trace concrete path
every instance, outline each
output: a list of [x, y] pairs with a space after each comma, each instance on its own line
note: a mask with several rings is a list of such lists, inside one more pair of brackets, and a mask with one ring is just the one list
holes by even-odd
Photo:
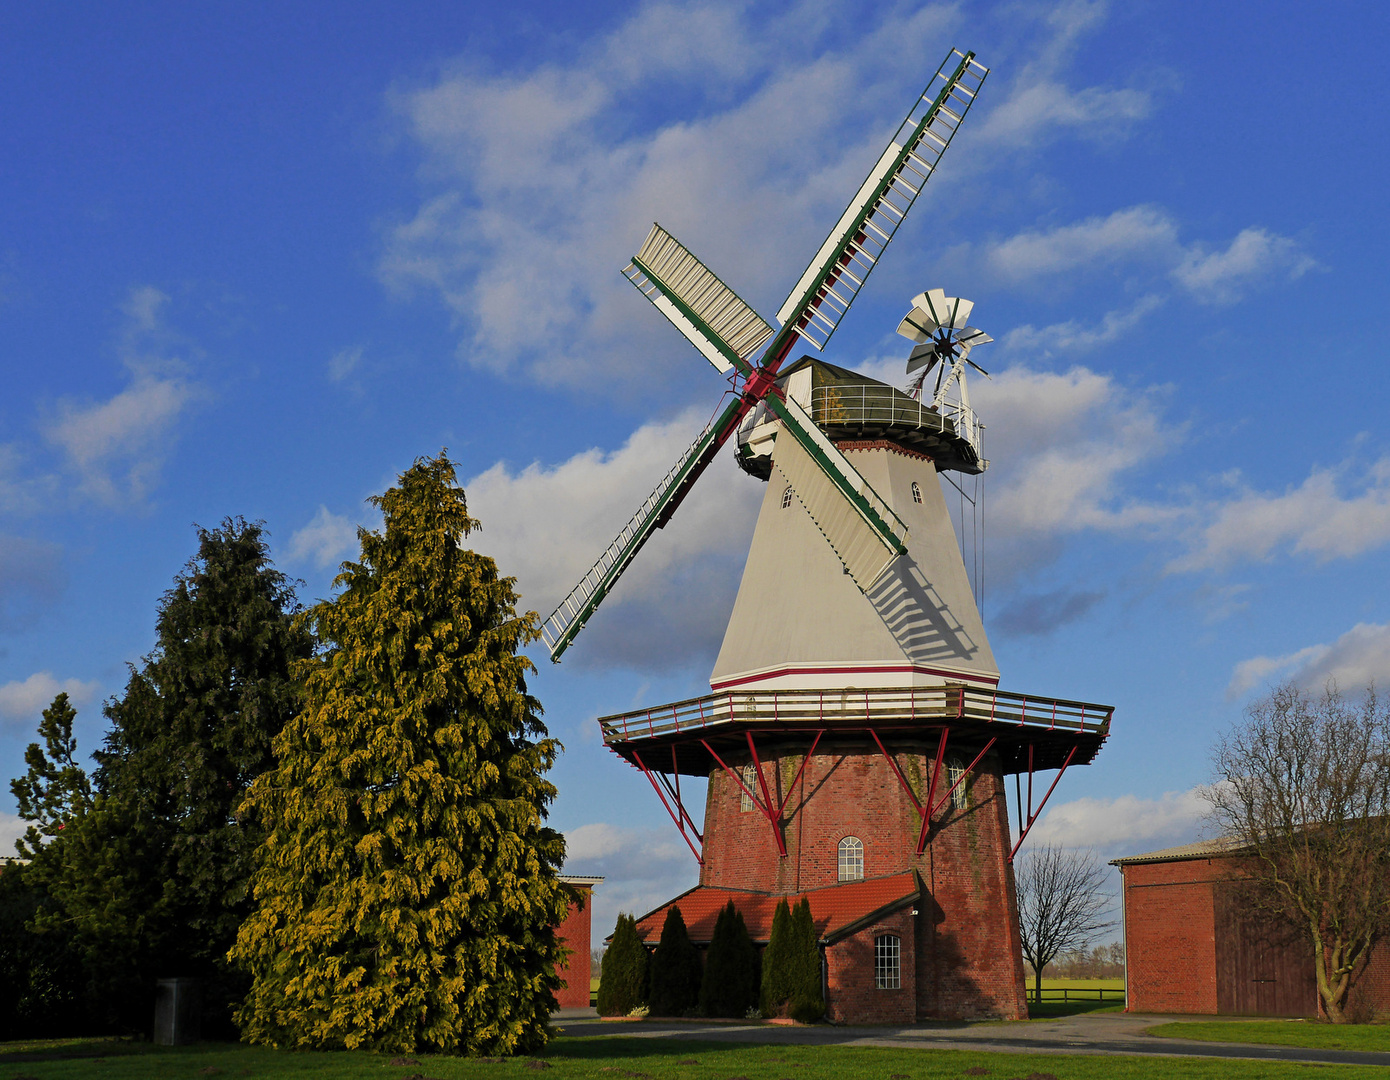
[[605, 1022], [595, 1019], [592, 1010], [564, 1010], [554, 1018], [565, 1035], [646, 1038], [671, 1038], [765, 1044], [870, 1046], [930, 1049], [958, 1049], [996, 1052], [1103, 1055], [1130, 1054], [1173, 1057], [1231, 1058], [1312, 1063], [1390, 1066], [1390, 1053], [1342, 1051], [1153, 1037], [1144, 1032], [1153, 1025], [1192, 1018], [1127, 1014], [1085, 1014], [1062, 1019], [1021, 1022], [932, 1023], [906, 1027], [817, 1025], [804, 1027], [741, 1023], [697, 1023], [678, 1021]]

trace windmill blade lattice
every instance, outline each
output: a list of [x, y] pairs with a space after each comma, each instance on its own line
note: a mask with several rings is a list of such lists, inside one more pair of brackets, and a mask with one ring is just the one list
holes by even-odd
[[[858, 585], [866, 589], [905, 547], [906, 527], [802, 410], [799, 417], [774, 386], [777, 371], [798, 338], [823, 348], [936, 166], [989, 72], [969, 54], [952, 49], [777, 315], [782, 328], [776, 331], [670, 234], [656, 224], [624, 274], [722, 374], [734, 368], [742, 378], [738, 397], [727, 405], [674, 466], [592, 568], [543, 624], [542, 635], [556, 662], [655, 529], [665, 525], [691, 487], [749, 412], [766, 400], [798, 447], [783, 452], [789, 468], [801, 475], [800, 497]], [[762, 348], [757, 364], [750, 359]]]
[[[931, 175], [974, 101], [989, 71], [969, 54], [953, 49], [913, 108], [777, 314], [779, 323], [794, 325], [803, 337], [822, 350]], [[957, 58], [952, 70], [946, 68]]]

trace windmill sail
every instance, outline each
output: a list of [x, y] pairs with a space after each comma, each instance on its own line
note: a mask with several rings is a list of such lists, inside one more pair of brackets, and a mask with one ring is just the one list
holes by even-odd
[[559, 658], [656, 528], [663, 526], [690, 487], [707, 466], [734, 429], [740, 403], [736, 399], [711, 421], [667, 474], [593, 566], [542, 625], [542, 637], [554, 662]]
[[777, 440], [772, 458], [859, 588], [866, 592], [900, 553], [906, 550], [908, 528], [793, 398], [768, 397], [769, 403], [782, 420], [783, 433]]
[[745, 376], [751, 369], [747, 359], [773, 336], [773, 328], [659, 224], [654, 224], [646, 240], [622, 273], [653, 303], [722, 374], [735, 366]]
[[952, 49], [777, 314], [778, 322], [791, 327], [822, 350], [934, 169], [980, 89], [988, 71], [969, 54]]

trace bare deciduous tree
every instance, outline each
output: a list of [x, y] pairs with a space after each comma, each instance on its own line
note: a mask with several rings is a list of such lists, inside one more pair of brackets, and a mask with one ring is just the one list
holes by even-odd
[[1370, 687], [1362, 698], [1349, 701], [1331, 683], [1319, 697], [1312, 697], [1294, 684], [1283, 684], [1245, 710], [1244, 721], [1222, 738], [1214, 753], [1216, 782], [1204, 791], [1218, 825], [1249, 851], [1253, 904], [1303, 930], [1313, 948], [1318, 989], [1328, 1020], [1345, 1023], [1347, 996], [1357, 971], [1376, 941], [1390, 931], [1390, 715]]
[[1113, 926], [1113, 922], [1104, 918], [1111, 905], [1111, 897], [1105, 889], [1105, 873], [1093, 851], [1043, 845], [1028, 852], [1016, 865], [1016, 880], [1023, 956], [1034, 971], [1036, 1001], [1041, 1002], [1042, 969], [1062, 952], [1085, 948], [1103, 930]]

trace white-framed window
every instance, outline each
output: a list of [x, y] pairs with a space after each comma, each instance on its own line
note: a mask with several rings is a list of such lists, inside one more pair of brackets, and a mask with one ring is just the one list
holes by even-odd
[[901, 942], [898, 936], [890, 934], [875, 937], [875, 989], [901, 989]]
[[748, 792], [754, 791], [754, 786], [757, 782], [757, 773], [754, 765], [750, 762], [742, 766], [741, 775], [743, 787], [740, 791], [740, 812], [750, 812], [754, 807], [754, 803]]
[[780, 505], [783, 510], [791, 506], [794, 493], [792, 488], [789, 484], [785, 489], [781, 497]]
[[863, 880], [864, 874], [863, 843], [858, 837], [846, 836], [838, 842], [838, 881]]
[[949, 755], [946, 761], [946, 774], [947, 786], [951, 791], [951, 804], [954, 809], [963, 809], [969, 806], [969, 780], [966, 774], [966, 765], [962, 757], [955, 755]]
[[922, 504], [923, 500], [922, 492], [917, 482], [913, 481], [911, 485], [911, 492], [914, 503], [918, 504]]

